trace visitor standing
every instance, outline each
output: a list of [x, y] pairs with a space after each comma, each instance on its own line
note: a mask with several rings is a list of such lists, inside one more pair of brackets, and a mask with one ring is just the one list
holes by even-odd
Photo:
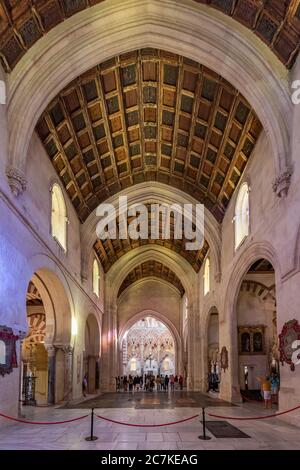
[[87, 387], [88, 389], [87, 375], [85, 374], [82, 382], [82, 386], [83, 396], [86, 397]]
[[161, 386], [161, 382], [160, 377], [161, 376], [157, 375], [156, 380], [156, 385], [157, 391], [160, 391]]
[[174, 391], [174, 387], [175, 379], [173, 374], [171, 374], [170, 379], [170, 385], [171, 391]]
[[180, 374], [179, 381], [180, 390], [183, 390], [183, 376], [181, 375]]
[[169, 378], [167, 374], [165, 377], [165, 391], [168, 391], [169, 385]]
[[271, 384], [271, 400], [272, 404], [278, 404], [278, 397], [280, 384], [280, 380], [278, 374], [276, 373], [272, 373], [271, 376], [270, 380]]

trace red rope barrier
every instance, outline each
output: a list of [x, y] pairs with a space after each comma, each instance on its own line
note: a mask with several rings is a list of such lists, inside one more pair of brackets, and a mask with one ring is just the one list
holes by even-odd
[[97, 418], [116, 424], [134, 427], [160, 427], [173, 425], [191, 420], [197, 417], [199, 417], [199, 414], [198, 414], [191, 417], [181, 420], [173, 422], [162, 424], [134, 424], [122, 422], [114, 420], [98, 415], [97, 416], [96, 414]]
[[69, 420], [50, 422], [40, 422], [30, 421], [14, 418], [1, 413], [0, 412], [0, 417], [2, 417], [9, 420], [21, 423], [29, 424], [44, 425], [55, 425], [68, 423], [80, 420], [85, 418], [90, 415], [86, 415], [76, 418], [74, 418]]
[[232, 420], [256, 420], [272, 418], [280, 416], [285, 414], [290, 413], [299, 409], [300, 409], [300, 405], [296, 407], [289, 410], [278, 413], [273, 413], [275, 414], [270, 415], [255, 417], [238, 417], [222, 416], [208, 413], [208, 415], [212, 417], [225, 419]]

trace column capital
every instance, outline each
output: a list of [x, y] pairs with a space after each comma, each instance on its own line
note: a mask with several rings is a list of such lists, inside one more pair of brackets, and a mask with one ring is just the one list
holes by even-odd
[[22, 192], [26, 190], [27, 182], [25, 175], [22, 170], [19, 169], [12, 166], [8, 166], [6, 169], [6, 174], [8, 181], [10, 187], [12, 192], [15, 196], [19, 196]]
[[53, 346], [57, 349], [61, 349], [64, 353], [68, 354], [72, 354], [74, 349], [71, 345], [59, 344], [54, 344]]
[[278, 176], [276, 178], [273, 183], [273, 190], [277, 196], [281, 198], [287, 196], [291, 181], [292, 174], [292, 170], [291, 169], [287, 169], [287, 170], [283, 172]]
[[50, 344], [46, 344], [44, 345], [46, 350], [47, 350], [48, 356], [49, 357], [54, 357], [56, 352], [56, 347], [54, 345]]

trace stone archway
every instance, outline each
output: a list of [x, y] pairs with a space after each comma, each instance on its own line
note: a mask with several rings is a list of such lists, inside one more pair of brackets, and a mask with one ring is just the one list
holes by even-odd
[[[166, 355], [174, 361], [174, 372], [179, 375], [181, 373], [182, 363], [182, 341], [177, 329], [167, 316], [160, 312], [148, 309], [139, 312], [129, 319], [123, 327], [118, 333], [119, 361], [119, 365], [120, 375], [123, 375], [124, 371], [120, 364], [123, 364], [122, 357], [124, 353], [124, 340], [125, 342], [129, 331], [140, 322], [148, 318], [152, 318], [163, 325], [168, 333], [169, 332], [172, 338], [174, 347], [174, 352], [167, 352], [164, 355], [162, 351], [160, 351], [156, 359], [157, 365], [157, 371], [159, 368], [159, 373], [163, 372], [160, 368], [162, 362]], [[144, 363], [147, 358], [147, 354], [143, 357]]]
[[[275, 189], [280, 196], [288, 190], [291, 169], [289, 164], [288, 127], [292, 114], [291, 110], [292, 106], [289, 96], [287, 71], [279, 61], [274, 61], [272, 54], [255, 35], [247, 36], [250, 41], [245, 41], [246, 30], [242, 26], [212, 10], [199, 9], [197, 4], [185, 5], [166, 1], [160, 2], [129, 0], [118, 5], [107, 2], [95, 6], [93, 10], [81, 12], [54, 28], [30, 48], [11, 74], [9, 86], [8, 107], [10, 137], [8, 179], [14, 193], [18, 194], [25, 189], [26, 154], [31, 136], [40, 113], [59, 90], [72, 80], [85, 71], [117, 54], [124, 53], [137, 48], [149, 47], [158, 48], [162, 46], [167, 50], [201, 62], [206, 66], [218, 72], [238, 89], [243, 90], [246, 79], [248, 84], [244, 95], [256, 112], [270, 138], [273, 149], [277, 177]], [[28, 116], [25, 122], [17, 118], [21, 113]], [[164, 12], [164, 22], [161, 21], [161, 7]], [[268, 75], [268, 84], [263, 80]], [[109, 32], [107, 28], [108, 21], [110, 25]]]
[[265, 259], [273, 266], [275, 275], [274, 280], [275, 288], [280, 284], [281, 274], [281, 268], [275, 252], [272, 246], [268, 243], [255, 243], [248, 248], [240, 257], [234, 269], [228, 282], [228, 286], [225, 298], [225, 306], [224, 311], [220, 317], [220, 336], [223, 342], [220, 346], [225, 346], [228, 352], [229, 364], [229, 369], [222, 373], [221, 388], [220, 386], [221, 397], [230, 400], [240, 402], [241, 400], [239, 375], [238, 354], [237, 316], [237, 302], [241, 287], [246, 275], [253, 264], [261, 259]]
[[[41, 259], [37, 258], [32, 259], [32, 265], [35, 269], [31, 281], [35, 287], [39, 295], [43, 311], [45, 326], [42, 341], [39, 341], [39, 348], [44, 350], [43, 359], [48, 363], [43, 365], [44, 375], [44, 381], [48, 382], [43, 387], [44, 402], [51, 404], [55, 403], [68, 399], [72, 397], [73, 355], [72, 320], [73, 317], [71, 305], [68, 295], [67, 285], [64, 282], [54, 271], [53, 266], [39, 268]], [[37, 318], [36, 323], [40, 325], [40, 320]], [[33, 327], [35, 326], [35, 320], [33, 319]], [[31, 307], [31, 311], [35, 306]]]

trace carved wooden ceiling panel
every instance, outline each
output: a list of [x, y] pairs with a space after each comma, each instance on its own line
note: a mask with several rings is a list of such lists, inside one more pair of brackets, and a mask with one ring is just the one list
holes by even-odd
[[154, 277], [165, 280], [175, 286], [179, 291], [182, 297], [185, 291], [183, 286], [180, 280], [175, 273], [163, 264], [153, 260], [142, 263], [131, 271], [124, 280], [119, 290], [118, 297], [125, 289], [138, 280], [150, 277]]
[[69, 195], [81, 221], [85, 220], [98, 204], [119, 191], [132, 185], [147, 181], [159, 181], [189, 193], [210, 210], [218, 221], [222, 220], [226, 208], [243, 172], [261, 131], [261, 124], [251, 107], [238, 91], [220, 76], [201, 65], [190, 60], [167, 52], [151, 49], [143, 49], [114, 58], [85, 73], [63, 90], [49, 105], [38, 122], [37, 130], [46, 150]]
[[275, 273], [273, 265], [267, 260], [265, 259], [259, 259], [251, 266], [248, 272], [251, 273], [261, 273], [259, 274], [266, 273]]
[[[97, 240], [94, 245], [94, 248], [105, 272], [107, 272], [115, 262], [129, 251], [136, 248], [155, 244], [156, 245], [162, 246], [179, 254], [192, 265], [195, 272], [199, 272], [201, 266], [208, 251], [209, 246], [206, 240], [204, 240], [202, 248], [198, 250], [186, 250], [186, 244], [187, 240], [183, 237], [182, 239], [174, 239], [174, 214], [170, 213], [170, 235], [168, 239], [164, 239], [162, 221], [161, 217], [158, 229], [159, 235], [157, 239], [152, 238], [134, 240], [133, 238], [121, 239], [117, 236], [116, 239]], [[151, 234], [151, 222], [154, 216], [151, 212], [151, 207], [148, 203], [148, 233]], [[128, 225], [136, 218], [134, 217], [128, 217], [127, 220]], [[183, 229], [182, 233], [184, 233], [184, 223], [183, 225]], [[193, 230], [195, 230], [195, 226], [193, 226]], [[117, 229], [118, 227], [118, 220], [117, 222]]]
[[[103, 1], [104, 0], [0, 0], [0, 57], [6, 70], [10, 72], [26, 52], [35, 42], [55, 26], [74, 14], [80, 11]], [[300, 26], [300, 11], [299, 0], [194, 0], [198, 2], [220, 10], [225, 14], [231, 16], [251, 30], [264, 41], [287, 67], [291, 67], [299, 50]]]

